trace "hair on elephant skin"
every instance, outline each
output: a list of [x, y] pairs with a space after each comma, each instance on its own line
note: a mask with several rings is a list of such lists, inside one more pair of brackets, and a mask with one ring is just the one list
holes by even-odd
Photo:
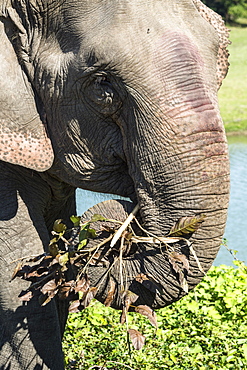
[[[35, 295], [29, 302], [20, 302], [17, 295], [29, 285], [22, 279], [10, 281], [13, 270], [13, 261], [41, 253], [48, 248], [53, 221], [60, 218], [69, 225], [69, 217], [76, 212], [75, 188], [115, 194], [131, 198], [131, 204], [113, 202], [97, 206], [98, 211], [114, 216], [123, 209], [128, 213], [135, 205], [139, 205], [139, 220], [148, 232], [159, 236], [166, 235], [174, 224], [183, 217], [205, 215], [205, 221], [189, 240], [204, 271], [208, 270], [217, 254], [225, 227], [229, 193], [229, 164], [226, 138], [218, 107], [217, 92], [228, 70], [228, 32], [221, 18], [198, 0], [115, 1], [111, 0], [0, 0], [0, 265], [0, 370], [41, 369], [60, 370], [64, 368], [61, 341], [69, 303], [52, 301], [43, 308]], [[141, 243], [135, 250], [123, 257], [126, 275], [140, 273], [152, 275], [162, 287], [164, 294], [151, 293], [140, 286], [138, 292], [140, 303], [155, 308], [167, 306], [185, 295], [165, 255], [148, 243]], [[193, 255], [189, 255], [188, 289], [193, 289], [204, 276]], [[94, 280], [106, 272], [91, 265], [89, 271], [90, 279]], [[107, 281], [97, 292], [96, 298], [103, 301], [109, 287]], [[111, 306], [121, 308], [120, 290]], [[115, 273], [114, 280], [120, 285], [119, 274]]]

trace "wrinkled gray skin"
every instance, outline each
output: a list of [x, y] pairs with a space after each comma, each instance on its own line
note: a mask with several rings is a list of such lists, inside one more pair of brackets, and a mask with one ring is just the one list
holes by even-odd
[[[17, 296], [28, 284], [17, 279], [9, 283], [15, 265], [10, 263], [20, 257], [38, 254], [48, 245], [50, 228], [55, 219], [62, 218], [66, 221], [75, 211], [75, 187], [126, 196], [139, 203], [142, 220], [146, 228], [158, 235], [164, 235], [180, 217], [205, 213], [206, 219], [201, 228], [193, 236], [194, 248], [205, 270], [209, 268], [217, 253], [225, 226], [229, 187], [229, 169], [226, 140], [217, 102], [217, 87], [225, 73], [226, 52], [220, 53], [223, 26], [214, 14], [198, 7], [201, 2], [189, 0], [118, 1], [80, 0], [0, 0], [0, 7], [0, 59], [0, 125], [1, 129], [0, 226], [1, 230], [0, 261], [0, 369], [19, 369], [64, 369], [60, 339], [66, 317], [66, 303], [57, 310], [53, 301], [43, 308], [33, 299], [27, 303], [19, 303]], [[184, 294], [165, 257], [159, 254], [156, 260], [144, 259], [141, 272], [161, 277], [166, 294], [159, 303], [154, 296], [152, 307], [158, 307], [172, 303]], [[202, 277], [195, 260], [190, 256], [189, 289], [193, 288]], [[101, 291], [96, 298], [101, 299], [106, 292]]]

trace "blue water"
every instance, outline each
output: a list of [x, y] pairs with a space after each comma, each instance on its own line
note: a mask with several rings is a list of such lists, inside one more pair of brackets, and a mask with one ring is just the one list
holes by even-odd
[[[230, 200], [228, 214], [227, 225], [226, 223], [225, 237], [227, 240], [228, 248], [230, 248], [237, 251], [236, 257], [241, 260], [247, 262], [247, 136], [239, 136], [235, 137], [229, 137], [228, 139], [230, 158], [231, 183]], [[216, 265], [222, 264], [231, 265], [233, 258], [226, 248], [222, 246], [214, 263]]]
[[[230, 200], [227, 223], [224, 237], [227, 239], [228, 248], [238, 251], [236, 255], [238, 259], [245, 261], [247, 264], [247, 137], [239, 136], [237, 137], [229, 137], [228, 141], [229, 146], [231, 173], [231, 187]], [[101, 194], [79, 189], [77, 191], [77, 213], [80, 215], [92, 206], [105, 200], [120, 198], [109, 194]], [[221, 264], [232, 265], [233, 257], [226, 248], [222, 246], [214, 263], [216, 266]]]

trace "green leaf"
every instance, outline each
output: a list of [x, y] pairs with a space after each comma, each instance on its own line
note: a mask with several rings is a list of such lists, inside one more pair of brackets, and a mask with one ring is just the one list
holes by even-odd
[[74, 227], [78, 227], [80, 224], [81, 217], [77, 216], [74, 216], [74, 215], [70, 217], [70, 219], [74, 225]]
[[101, 215], [97, 214], [94, 214], [91, 219], [90, 222], [105, 221], [106, 221], [106, 218]]
[[247, 343], [243, 344], [243, 350], [245, 359], [247, 360]]
[[95, 229], [91, 229], [91, 228], [87, 230], [88, 234], [88, 237], [91, 238], [97, 238], [96, 230]]
[[186, 235], [194, 233], [199, 228], [201, 224], [205, 219], [206, 215], [199, 215], [201, 216], [186, 217], [182, 217], [171, 229], [168, 235], [170, 236], [177, 237], [182, 237]]
[[59, 251], [58, 245], [55, 243], [51, 243], [49, 246], [49, 253], [52, 257], [56, 257], [58, 255]]
[[63, 254], [62, 253], [59, 257], [58, 255], [58, 261], [61, 266], [64, 266], [69, 260], [69, 253], [67, 252]]
[[175, 363], [179, 362], [178, 361], [178, 360], [171, 352], [170, 356], [171, 360]]
[[90, 224], [88, 222], [83, 225], [79, 235], [79, 241], [78, 250], [82, 249], [87, 243], [89, 238], [97, 238], [96, 230], [94, 229], [89, 228]]
[[80, 242], [86, 239], [86, 240], [88, 239], [88, 235], [89, 223], [88, 223], [84, 225], [83, 226], [80, 232], [79, 237], [79, 242]]
[[77, 250], [79, 250], [83, 248], [83, 247], [87, 245], [88, 239], [83, 239], [79, 244]]
[[65, 232], [67, 228], [65, 224], [62, 223], [62, 219], [59, 219], [55, 221], [53, 226], [53, 230], [58, 233], [63, 233]]

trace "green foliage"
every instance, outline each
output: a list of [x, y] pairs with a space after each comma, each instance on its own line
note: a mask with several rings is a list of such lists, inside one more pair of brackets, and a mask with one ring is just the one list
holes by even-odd
[[230, 34], [230, 39], [232, 43], [228, 48], [230, 53], [229, 62], [230, 62], [230, 66], [228, 74], [219, 91], [219, 102], [221, 114], [224, 122], [226, 131], [231, 132], [242, 131], [247, 130], [247, 95], [246, 80], [245, 76], [247, 75], [247, 45], [246, 41], [247, 37], [247, 28], [233, 27], [232, 26]]
[[238, 19], [239, 18], [246, 18], [247, 16], [247, 4], [246, 0], [202, 0], [202, 2], [219, 14], [227, 21], [234, 21]]
[[171, 306], [157, 311], [158, 330], [154, 329], [146, 317], [136, 314], [128, 314], [128, 328], [137, 329], [146, 337], [145, 346], [139, 351], [135, 351], [131, 345], [131, 354], [129, 350], [126, 326], [119, 324], [119, 312], [95, 302], [88, 308], [78, 314], [70, 314], [63, 342], [63, 346], [65, 354], [66, 369], [87, 370], [94, 365], [103, 366], [108, 369], [115, 370], [130, 368], [136, 370], [170, 369], [177, 370], [201, 370], [212, 369], [223, 370], [230, 369], [234, 370], [247, 369], [247, 267], [237, 261], [237, 268], [226, 266], [212, 267], [201, 283], [196, 289], [181, 300]]

